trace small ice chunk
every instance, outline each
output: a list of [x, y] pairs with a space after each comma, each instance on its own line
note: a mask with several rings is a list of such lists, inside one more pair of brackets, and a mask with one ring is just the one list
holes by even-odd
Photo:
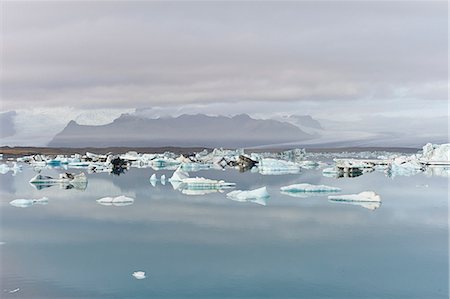
[[48, 198], [46, 197], [41, 197], [43, 198], [35, 199], [16, 199], [10, 202], [10, 204], [16, 207], [24, 208], [29, 207], [35, 204], [41, 204], [43, 205], [48, 204]]
[[15, 288], [17, 289], [11, 290], [10, 289], [9, 293], [12, 294], [17, 292], [21, 289], [19, 288]]
[[197, 177], [193, 178], [187, 178], [182, 180], [182, 183], [181, 188], [184, 189], [195, 189], [199, 190], [210, 189], [219, 189], [234, 188], [235, 184], [235, 183], [226, 182], [222, 180], [217, 180], [209, 179], [201, 177]]
[[266, 198], [270, 197], [266, 187], [262, 187], [257, 189], [245, 191], [240, 190], [236, 190], [228, 193], [226, 197], [233, 198], [239, 200], [245, 200], [262, 198]]
[[147, 278], [146, 277], [145, 273], [146, 274], [144, 271], [137, 271], [133, 273], [132, 276], [133, 276], [137, 279], [139, 280]]
[[157, 180], [155, 172], [154, 174], [152, 174], [150, 178], [150, 182], [156, 182]]
[[233, 191], [228, 193], [226, 196], [232, 200], [240, 202], [252, 202], [261, 205], [266, 206], [266, 199], [270, 197], [270, 195], [267, 191], [267, 187], [262, 187], [257, 189], [244, 191], [240, 190]]
[[97, 201], [99, 204], [106, 205], [123, 206], [132, 204], [134, 203], [134, 199], [123, 195], [115, 197], [106, 197], [98, 199]]
[[379, 195], [372, 191], [365, 191], [358, 194], [340, 195], [332, 195], [328, 196], [328, 199], [332, 201], [354, 202], [381, 202], [381, 199]]
[[340, 188], [322, 185], [315, 185], [304, 183], [302, 184], [295, 184], [282, 187], [280, 189], [285, 192], [291, 192], [295, 193], [300, 192], [340, 192], [341, 190]]
[[164, 175], [165, 174], [161, 175], [160, 179], [161, 183], [163, 183], [164, 184], [166, 180], [166, 176]]

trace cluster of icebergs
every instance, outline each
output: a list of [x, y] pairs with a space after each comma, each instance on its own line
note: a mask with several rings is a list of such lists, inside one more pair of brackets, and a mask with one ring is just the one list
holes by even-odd
[[[41, 155], [34, 155], [17, 158], [17, 162], [27, 163], [38, 169], [51, 167], [72, 168], [84, 168], [88, 173], [105, 172], [118, 174], [131, 167], [142, 168], [152, 168], [157, 171], [162, 169], [171, 170], [180, 169], [191, 172], [208, 169], [224, 169], [228, 167], [238, 168], [242, 171], [250, 170], [265, 175], [297, 174], [304, 169], [310, 169], [323, 168], [323, 175], [333, 177], [351, 177], [376, 170], [386, 172], [388, 176], [409, 175], [424, 171], [428, 174], [449, 175], [450, 159], [449, 155], [450, 144], [437, 145], [433, 144], [426, 144], [420, 152], [410, 156], [385, 152], [335, 153], [306, 153], [304, 149], [298, 149], [275, 153], [251, 153], [247, 154], [241, 149], [233, 150], [215, 149], [210, 152], [206, 150], [188, 155], [179, 155], [169, 152], [161, 154], [138, 153], [133, 150], [121, 155], [105, 154], [96, 154], [88, 152], [84, 155], [76, 154], [68, 156], [62, 155], [53, 156]], [[15, 172], [20, 170], [20, 166], [16, 164], [9, 166], [3, 163], [0, 167], [0, 173], [5, 173], [11, 171]], [[317, 160], [323, 158], [334, 158], [334, 167], [326, 167], [327, 164]], [[438, 171], [426, 171], [434, 167], [439, 167]]]
[[423, 147], [422, 151], [412, 155], [405, 155], [397, 154], [379, 157], [376, 159], [363, 159], [345, 158], [334, 159], [335, 163], [334, 167], [323, 169], [323, 175], [331, 177], [347, 177], [358, 176], [366, 172], [379, 171], [384, 171], [389, 177], [402, 176], [410, 176], [422, 172], [428, 175], [450, 176], [450, 144], [437, 145], [428, 143]]

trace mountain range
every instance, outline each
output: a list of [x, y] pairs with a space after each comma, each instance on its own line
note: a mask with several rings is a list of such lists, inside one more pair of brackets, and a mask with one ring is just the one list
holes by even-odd
[[197, 146], [210, 147], [244, 147], [272, 145], [290, 142], [299, 142], [312, 138], [312, 136], [290, 123], [269, 119], [264, 120], [251, 118], [246, 114], [242, 114], [231, 117], [221, 116], [208, 116], [203, 114], [189, 115], [152, 119], [129, 114], [123, 114], [111, 123], [99, 126], [87, 125], [81, 125], [74, 121], [70, 121], [65, 128], [52, 139], [48, 145], [52, 147], [100, 147], [119, 146], [142, 147], [172, 146], [187, 147]]

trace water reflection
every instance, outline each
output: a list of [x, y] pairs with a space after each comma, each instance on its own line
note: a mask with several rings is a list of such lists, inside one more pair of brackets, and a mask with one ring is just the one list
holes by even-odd
[[[3, 262], [1, 272], [2, 290], [21, 289], [14, 294], [2, 293], [2, 298], [146, 298], [343, 298], [446, 298], [448, 291], [448, 274], [447, 179], [419, 174], [413, 177], [388, 178], [383, 173], [375, 172], [350, 179], [337, 179], [324, 177], [321, 170], [304, 170], [298, 174], [269, 176], [235, 170], [219, 171], [210, 169], [197, 171], [198, 176], [235, 183], [238, 190], [253, 190], [266, 185], [271, 200], [244, 203], [231, 200], [219, 190], [194, 190], [203, 193], [192, 196], [169, 184], [163, 185], [157, 182], [154, 187], [149, 183], [153, 168], [131, 169], [119, 177], [104, 173], [88, 175], [89, 184], [85, 190], [52, 188], [36, 190], [27, 183], [35, 174], [32, 169], [26, 168], [14, 177], [9, 173], [2, 176], [1, 227], [1, 253]], [[301, 182], [339, 187], [346, 194], [358, 193], [364, 190], [374, 190], [382, 196], [384, 206], [366, 205], [361, 208], [330, 202], [323, 194], [303, 200], [280, 193], [280, 187]], [[24, 209], [14, 207], [8, 203], [17, 198], [40, 198], [49, 197], [48, 204]], [[135, 199], [131, 205], [106, 207], [96, 203], [98, 199], [121, 195]], [[145, 270], [147, 279], [138, 281], [130, 274]], [[172, 177], [173, 170], [158, 170], [157, 176]], [[48, 170], [49, 175], [58, 175], [59, 169]], [[428, 188], [415, 188], [427, 184]]]

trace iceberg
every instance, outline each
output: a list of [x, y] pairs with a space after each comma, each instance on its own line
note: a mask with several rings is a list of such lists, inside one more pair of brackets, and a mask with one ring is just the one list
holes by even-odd
[[300, 172], [301, 171], [301, 167], [297, 164], [293, 162], [291, 162], [269, 158], [264, 158], [259, 161], [258, 168], [261, 174], [266, 175], [274, 175], [291, 174], [295, 174]]
[[109, 206], [113, 205], [116, 206], [123, 206], [130, 205], [134, 203], [134, 199], [123, 195], [115, 197], [106, 197], [98, 199], [97, 202], [100, 204]]
[[217, 189], [233, 188], [235, 185], [235, 183], [232, 183], [226, 182], [222, 180], [217, 180], [209, 179], [201, 177], [197, 177], [195, 178], [186, 178], [182, 180], [182, 184], [179, 188], [183, 189], [200, 190]]
[[87, 186], [87, 178], [85, 174], [81, 173], [76, 175], [69, 173], [63, 173], [59, 175], [59, 178], [55, 178], [48, 176], [46, 176], [39, 174], [32, 178], [29, 182], [31, 184], [40, 190], [40, 189], [58, 184], [65, 186], [67, 190], [73, 188], [80, 190], [85, 190]]
[[83, 173], [77, 174], [79, 175], [74, 175], [70, 173], [62, 173], [64, 174], [60, 174], [59, 178], [55, 178], [48, 176], [46, 176], [39, 174], [32, 178], [29, 182], [35, 184], [51, 184], [61, 183], [82, 182], [87, 182], [87, 178], [85, 174]]
[[132, 276], [139, 280], [147, 278], [146, 277], [145, 273], [146, 274], [144, 271], [143, 271], [137, 271], [133, 273]]
[[166, 176], [163, 174], [162, 176], [161, 174], [160, 180], [163, 185], [164, 185], [166, 180]]
[[187, 178], [189, 178], [189, 173], [188, 173], [184, 171], [179, 167], [176, 171], [175, 170], [172, 176], [169, 180], [171, 182], [180, 182]]
[[16, 207], [20, 207], [22, 208], [29, 207], [35, 204], [39, 204], [43, 205], [48, 204], [48, 198], [46, 197], [41, 197], [43, 198], [35, 199], [16, 199], [10, 202], [10, 204]]
[[245, 191], [239, 190], [237, 190], [227, 193], [227, 197], [234, 199], [241, 200], [245, 200], [263, 198], [267, 198], [271, 196], [268, 192], [266, 187], [262, 187], [257, 189]]
[[231, 199], [232, 200], [240, 202], [252, 202], [261, 205], [266, 206], [266, 199], [270, 197], [270, 195], [267, 191], [267, 187], [262, 187], [257, 189], [244, 191], [240, 190], [238, 190], [227, 193], [227, 197]]
[[323, 176], [328, 177], [333, 177], [335, 178], [339, 176], [339, 172], [336, 168], [332, 167], [330, 168], [326, 168], [322, 170], [322, 172]]
[[156, 173], [152, 174], [149, 180], [151, 181], [149, 182], [156, 182], [157, 180], [156, 174], [154, 174]]
[[340, 195], [332, 195], [328, 196], [328, 199], [332, 201], [353, 202], [381, 202], [381, 199], [379, 195], [372, 191], [365, 191], [358, 194]]
[[421, 162], [432, 165], [450, 165], [450, 143], [440, 145], [436, 144], [427, 143], [422, 149], [422, 153], [419, 159]]
[[424, 168], [422, 164], [415, 158], [417, 157], [413, 155], [413, 156], [406, 157], [408, 156], [403, 156], [397, 157], [393, 159], [390, 166], [387, 170], [388, 175], [393, 177], [398, 176], [411, 176], [416, 174], [422, 172]]
[[280, 190], [284, 192], [297, 193], [308, 193], [312, 192], [323, 193], [336, 192], [340, 192], [341, 190], [340, 188], [323, 185], [313, 185], [311, 184], [303, 183], [301, 184], [296, 184], [285, 186], [280, 188]]

